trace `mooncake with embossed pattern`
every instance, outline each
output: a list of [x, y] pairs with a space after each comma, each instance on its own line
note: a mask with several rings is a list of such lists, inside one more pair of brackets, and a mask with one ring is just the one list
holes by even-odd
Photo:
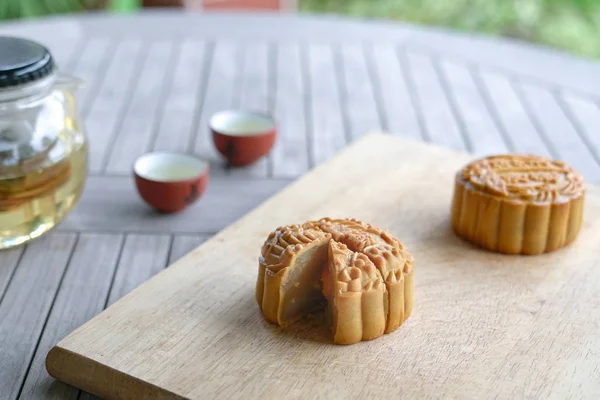
[[571, 167], [563, 162], [552, 160], [544, 157], [531, 155], [508, 154], [487, 157], [471, 162], [457, 173], [451, 209], [452, 217], [452, 227], [457, 235], [475, 244], [490, 250], [502, 253], [535, 255], [556, 250], [574, 241], [579, 233], [582, 224], [585, 194], [585, 183], [583, 177]]
[[318, 221], [310, 221], [303, 224], [280, 227], [270, 234], [262, 246], [256, 288], [256, 299], [266, 319], [283, 327], [287, 326], [310, 313], [327, 307], [334, 344], [351, 344], [364, 340], [371, 340], [396, 330], [410, 315], [413, 303], [413, 258], [400, 241], [387, 232], [353, 219], [334, 219], [325, 218]]

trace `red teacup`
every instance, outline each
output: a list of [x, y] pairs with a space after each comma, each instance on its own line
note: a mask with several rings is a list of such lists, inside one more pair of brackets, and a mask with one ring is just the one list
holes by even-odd
[[235, 166], [243, 166], [252, 164], [268, 153], [272, 148], [276, 138], [276, 124], [272, 117], [261, 113], [251, 111], [231, 110], [216, 113], [211, 119], [209, 123], [213, 138], [214, 143], [219, 152], [226, 158], [230, 165]]
[[203, 195], [208, 181], [209, 171], [208, 163], [198, 158], [185, 154], [163, 152], [147, 153], [138, 158], [134, 165], [134, 171], [136, 186], [141, 197], [151, 206], [163, 212], [174, 212], [182, 210], [193, 203]]

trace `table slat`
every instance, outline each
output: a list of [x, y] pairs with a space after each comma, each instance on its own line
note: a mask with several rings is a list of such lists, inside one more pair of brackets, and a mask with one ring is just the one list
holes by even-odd
[[173, 42], [165, 40], [150, 43], [147, 57], [141, 70], [137, 72], [139, 76], [135, 89], [117, 136], [111, 147], [111, 151], [106, 168], [106, 172], [119, 173], [129, 172], [136, 158], [147, 151], [150, 145], [164, 99], [164, 93], [170, 83], [170, 78], [173, 73], [170, 62], [174, 46]]
[[[559, 98], [559, 102], [572, 122], [576, 125], [578, 131], [583, 138], [587, 146], [593, 154], [597, 162], [600, 158], [600, 109], [598, 104], [578, 97], [570, 94], [566, 94], [562, 93]], [[600, 182], [600, 176], [593, 181]]]
[[[271, 113], [272, 93], [271, 88], [272, 84], [270, 75], [273, 75], [269, 67], [269, 47], [267, 43], [248, 43], [240, 46], [241, 66], [241, 72], [236, 89], [236, 96], [234, 104], [235, 108], [247, 109], [269, 114]], [[241, 177], [267, 178], [269, 166], [268, 157], [263, 157], [251, 166], [231, 169], [229, 172], [232, 176]]]
[[108, 299], [107, 306], [109, 306], [163, 269], [166, 265], [171, 244], [171, 237], [168, 235], [156, 235], [130, 234], [126, 236], [124, 246], [118, 264], [114, 280]]
[[377, 130], [381, 130], [381, 123], [377, 104], [375, 98], [372, 80], [368, 70], [363, 47], [359, 45], [343, 44], [338, 48], [339, 54], [338, 60], [340, 65], [338, 69], [340, 75], [342, 99], [342, 109], [344, 113], [347, 129], [349, 130], [351, 139], [355, 139], [371, 131]]
[[424, 136], [429, 140], [440, 145], [460, 150], [467, 149], [466, 144], [463, 139], [461, 133], [451, 109], [435, 69], [431, 58], [425, 55], [408, 51], [406, 54], [406, 61], [407, 69], [412, 80], [417, 95], [415, 105], [418, 109], [424, 122], [425, 129]]
[[271, 154], [273, 165], [273, 177], [293, 178], [301, 175], [309, 169], [309, 164], [305, 99], [306, 94], [305, 85], [305, 78], [302, 71], [302, 62], [300, 48], [297, 44], [279, 44], [276, 53], [276, 90], [275, 111], [278, 127], [278, 137]]
[[122, 115], [125, 109], [132, 91], [142, 60], [142, 43], [138, 40], [124, 40], [118, 44], [97, 94], [91, 103], [89, 112], [85, 121], [87, 128], [90, 145], [89, 171], [96, 173], [102, 171], [107, 158], [107, 152], [110, 144], [115, 140]]
[[11, 399], [15, 398], [20, 390], [31, 359], [36, 349], [39, 337], [44, 327], [49, 312], [53, 303], [76, 240], [76, 234], [60, 233], [53, 233], [34, 242], [27, 246], [9, 287], [0, 306], [0, 335], [1, 341], [0, 352], [0, 392], [4, 398]]
[[215, 233], [244, 215], [258, 204], [277, 192], [287, 184], [290, 180], [223, 179], [213, 179], [209, 181], [206, 194], [194, 204], [182, 212], [175, 214], [164, 214], [156, 212], [144, 203], [137, 192], [132, 178], [128, 176], [119, 177], [109, 176], [93, 176], [88, 178], [85, 190], [79, 204], [59, 228], [63, 230], [84, 231], [134, 232], [177, 233]]
[[516, 152], [535, 154], [550, 156], [550, 152], [548, 148], [533, 125], [515, 91], [509, 79], [499, 74], [479, 71], [475, 76], [484, 97], [487, 101], [491, 112], [494, 116], [499, 126], [504, 132], [510, 150]]
[[522, 90], [525, 107], [529, 110], [532, 120], [546, 141], [553, 152], [555, 157], [565, 161], [580, 171], [587, 178], [592, 179], [600, 175], [600, 166], [594, 159], [591, 153], [581, 139], [552, 94], [545, 88], [525, 84], [518, 86]]
[[396, 48], [392, 45], [376, 45], [368, 49], [368, 53], [367, 60], [370, 64], [373, 71], [374, 80], [380, 94], [382, 106], [384, 111], [382, 124], [384, 129], [392, 133], [397, 134], [415, 139], [422, 139], [421, 128], [415, 111], [410, 89], [406, 81], [406, 70], [399, 62]]
[[45, 357], [51, 347], [75, 329], [82, 325], [103, 310], [121, 249], [123, 240], [122, 234], [104, 234], [82, 233], [79, 238], [42, 335], [22, 390], [21, 397], [25, 399], [76, 399], [79, 391], [72, 387], [52, 379], [47, 373], [45, 367]]
[[84, 80], [84, 84], [79, 90], [79, 104], [82, 115], [87, 115], [92, 101], [101, 83], [107, 67], [113, 58], [113, 52], [115, 49], [114, 43], [105, 38], [90, 38], [82, 50], [81, 55], [73, 70], [74, 75]]
[[235, 83], [240, 74], [240, 65], [238, 49], [234, 43], [226, 41], [221, 41], [214, 44], [213, 55], [212, 53], [210, 71], [208, 77], [201, 114], [192, 145], [195, 153], [209, 161], [213, 167], [210, 174], [217, 175], [221, 175], [225, 172], [222, 166], [222, 158], [215, 148], [209, 128], [209, 121], [213, 114], [224, 109], [228, 109], [232, 107], [234, 103], [234, 97]]
[[486, 155], [495, 154], [508, 151], [507, 145], [489, 113], [468, 68], [458, 64], [445, 61], [440, 61], [440, 74], [448, 87], [448, 91], [455, 107], [457, 116], [467, 134], [470, 145], [471, 151], [479, 155]]
[[169, 265], [175, 262], [196, 248], [201, 244], [206, 241], [209, 237], [208, 235], [176, 235], [173, 240], [173, 244], [172, 244], [168, 262]]
[[24, 248], [22, 247], [12, 249], [8, 250], [4, 250], [0, 252], [0, 306], [5, 293], [5, 292], [11, 281], [14, 275], [17, 266], [22, 256]]
[[204, 42], [186, 40], [181, 45], [177, 56], [172, 57], [175, 61], [173, 81], [167, 93], [156, 137], [151, 147], [155, 150], [185, 152], [189, 150], [192, 132], [195, 132], [197, 121], [196, 117], [202, 105], [203, 93], [207, 72], [206, 60], [209, 59]]
[[307, 67], [309, 82], [309, 97], [311, 121], [310, 131], [310, 155], [314, 165], [318, 165], [332, 156], [344, 147], [347, 143], [340, 100], [338, 83], [336, 77], [336, 72], [332, 50], [329, 46], [320, 44], [309, 44], [307, 51]]

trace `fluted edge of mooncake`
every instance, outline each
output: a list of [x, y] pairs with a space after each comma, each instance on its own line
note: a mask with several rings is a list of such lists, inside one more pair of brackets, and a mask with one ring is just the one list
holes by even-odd
[[457, 235], [470, 242], [492, 251], [507, 254], [535, 255], [553, 251], [572, 243], [576, 238], [582, 226], [585, 194], [585, 188], [577, 195], [552, 202], [538, 202], [497, 196], [477, 190], [461, 179], [459, 173], [456, 179], [452, 207], [452, 228]]

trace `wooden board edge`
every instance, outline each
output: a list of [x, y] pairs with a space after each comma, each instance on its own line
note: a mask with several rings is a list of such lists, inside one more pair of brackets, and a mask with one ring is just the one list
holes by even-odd
[[131, 399], [135, 398], [152, 399], [187, 399], [180, 395], [116, 370], [86, 357], [56, 345], [48, 353], [45, 361], [45, 365], [49, 375], [56, 379], [105, 399]]

